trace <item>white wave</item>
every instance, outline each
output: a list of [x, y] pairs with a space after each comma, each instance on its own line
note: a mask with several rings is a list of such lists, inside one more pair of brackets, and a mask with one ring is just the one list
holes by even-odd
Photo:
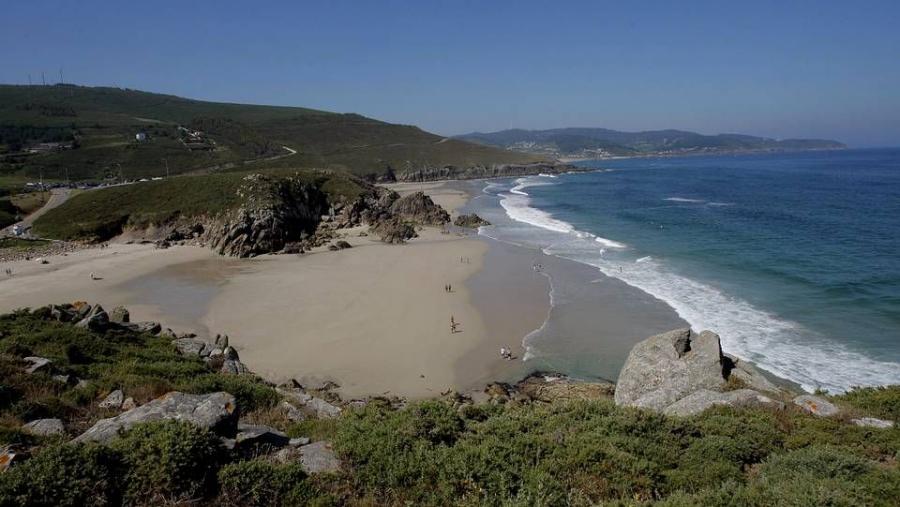
[[679, 197], [669, 197], [662, 200], [674, 202], [691, 203], [704, 203], [707, 201], [703, 200], [695, 199]]
[[610, 248], [622, 249], [627, 248], [627, 245], [610, 239], [604, 238], [598, 236], [593, 239], [604, 246]]
[[710, 206], [720, 207], [727, 206], [733, 206], [734, 204], [735, 203], [723, 202], [708, 202], [707, 205]]
[[[567, 258], [597, 267], [606, 275], [617, 278], [666, 302], [696, 330], [711, 329], [720, 335], [724, 351], [755, 363], [777, 375], [795, 382], [810, 392], [820, 388], [838, 392], [857, 386], [900, 384], [900, 364], [875, 359], [853, 350], [838, 341], [821, 336], [797, 323], [789, 321], [755, 307], [746, 301], [724, 293], [712, 286], [674, 273], [665, 264], [650, 256], [641, 257], [634, 263], [612, 255], [601, 256], [599, 252], [605, 245], [590, 233], [577, 234], [573, 226], [531, 206], [528, 196], [514, 195], [501, 195], [501, 205], [512, 220], [534, 226], [546, 232], [540, 235], [515, 233], [522, 244], [548, 245], [541, 248], [544, 253]], [[527, 359], [539, 354], [528, 341], [539, 334], [537, 330], [524, 340]], [[492, 232], [494, 238], [502, 237], [505, 231], [501, 224], [500, 229]]]
[[556, 232], [569, 233], [575, 230], [570, 223], [555, 219], [548, 213], [530, 206], [530, 201], [526, 195], [514, 195], [504, 194], [500, 202], [501, 206], [505, 209], [508, 216], [513, 220]]

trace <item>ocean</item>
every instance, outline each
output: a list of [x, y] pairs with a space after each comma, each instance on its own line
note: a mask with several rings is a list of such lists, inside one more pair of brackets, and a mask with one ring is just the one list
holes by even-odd
[[[811, 390], [843, 391], [853, 386], [900, 384], [900, 148], [791, 153], [607, 160], [578, 163], [596, 171], [481, 183], [483, 195], [472, 207], [495, 225], [482, 228], [480, 234], [581, 263], [663, 300], [696, 330], [710, 329], [720, 334], [724, 350]], [[567, 355], [558, 344], [564, 339], [545, 327], [525, 338], [527, 360], [540, 361], [542, 350], [554, 350], [554, 367], [576, 375], [610, 375], [610, 371], [592, 371], [581, 347]]]

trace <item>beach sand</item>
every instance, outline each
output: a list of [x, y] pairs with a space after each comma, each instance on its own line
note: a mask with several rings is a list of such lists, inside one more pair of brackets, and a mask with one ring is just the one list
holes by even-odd
[[[14, 269], [14, 277], [0, 281], [0, 311], [82, 299], [107, 306], [126, 305], [136, 320], [157, 320], [177, 331], [193, 331], [204, 337], [215, 333], [228, 333], [241, 358], [255, 372], [278, 383], [293, 378], [315, 384], [330, 379], [341, 386], [340, 393], [349, 396], [394, 394], [411, 398], [431, 397], [449, 389], [476, 388], [498, 376], [508, 376], [521, 367], [519, 362], [502, 360], [499, 355], [500, 346], [509, 346], [520, 356], [521, 337], [540, 326], [548, 311], [547, 285], [537, 278], [523, 283], [517, 276], [507, 281], [500, 280], [497, 294], [502, 295], [506, 303], [486, 306], [493, 312], [489, 332], [482, 315], [485, 313], [472, 304], [467, 281], [480, 271], [489, 245], [472, 231], [455, 231], [446, 235], [436, 228], [421, 228], [419, 237], [404, 245], [387, 245], [354, 231], [345, 238], [354, 248], [336, 252], [323, 251], [304, 255], [270, 255], [240, 260], [219, 257], [203, 247], [175, 247], [156, 251], [151, 245], [113, 245], [49, 258], [50, 264], [22, 261], [4, 266]], [[407, 184], [393, 187], [402, 194], [424, 189], [439, 204], [452, 211], [469, 200], [465, 188], [441, 183]], [[529, 293], [520, 307], [522, 316], [509, 311], [508, 297], [498, 291], [518, 286], [518, 293]], [[459, 332], [451, 333], [450, 318], [459, 323]], [[531, 271], [524, 260], [520, 267], [524, 271]], [[444, 285], [451, 284], [452, 292], [445, 292]], [[497, 327], [498, 318], [509, 323]], [[103, 280], [91, 280], [90, 272]]]

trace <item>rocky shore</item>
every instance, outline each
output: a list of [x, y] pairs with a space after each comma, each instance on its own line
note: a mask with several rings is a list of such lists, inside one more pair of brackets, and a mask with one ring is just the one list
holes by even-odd
[[587, 171], [591, 170], [568, 164], [553, 162], [544, 162], [531, 164], [496, 164], [488, 166], [478, 166], [460, 167], [454, 166], [430, 167], [396, 173], [393, 181], [402, 182], [424, 182], [446, 180], [458, 180], [496, 178], [509, 178], [541, 174], [560, 174], [571, 172]]

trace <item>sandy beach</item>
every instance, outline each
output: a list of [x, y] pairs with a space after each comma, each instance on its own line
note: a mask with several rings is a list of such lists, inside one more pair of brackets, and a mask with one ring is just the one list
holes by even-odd
[[[274, 255], [242, 260], [223, 258], [202, 247], [181, 246], [159, 251], [151, 245], [114, 244], [105, 249], [91, 249], [48, 258], [49, 265], [25, 260], [8, 264], [15, 275], [0, 280], [0, 311], [83, 299], [110, 307], [122, 304], [131, 310], [134, 320], [158, 320], [178, 331], [192, 331], [202, 335], [228, 333], [241, 354], [241, 359], [254, 371], [276, 382], [294, 378], [310, 384], [328, 380], [338, 383], [344, 396], [394, 394], [412, 398], [430, 397], [449, 389], [466, 390], [521, 369], [521, 362], [500, 359], [499, 348], [507, 345], [521, 358], [521, 337], [542, 324], [549, 307], [546, 283], [539, 278], [507, 280], [497, 287], [498, 298], [510, 287], [525, 295], [522, 305], [513, 307], [506, 303], [482, 309], [473, 305], [467, 283], [481, 268], [489, 245], [472, 232], [443, 233], [435, 228], [422, 228], [417, 238], [404, 245], [387, 245], [352, 231], [346, 238], [354, 248], [336, 252], [323, 251], [302, 255]], [[449, 211], [465, 204], [469, 197], [465, 189], [442, 183], [394, 185], [400, 194], [423, 190]], [[459, 324], [457, 333], [451, 332], [450, 317]], [[482, 315], [490, 311], [490, 331]], [[521, 260], [521, 270], [529, 271], [527, 260]], [[91, 280], [91, 272], [102, 280]]]

